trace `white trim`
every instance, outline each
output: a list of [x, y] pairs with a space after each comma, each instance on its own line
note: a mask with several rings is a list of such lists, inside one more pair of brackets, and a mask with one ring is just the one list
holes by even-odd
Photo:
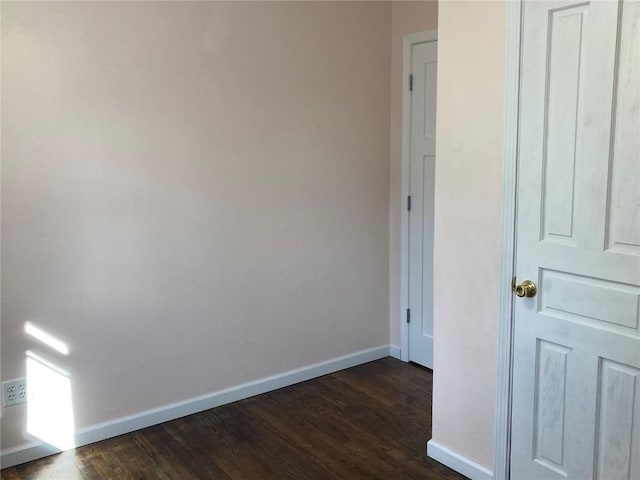
[[[172, 420], [291, 385], [389, 356], [391, 346], [383, 345], [292, 370], [197, 397], [95, 425], [78, 431], [75, 435], [75, 446], [78, 447]], [[39, 441], [0, 451], [0, 464], [2, 469], [44, 457], [61, 451], [61, 450]]]
[[396, 345], [390, 345], [389, 350], [390, 348], [389, 354], [390, 356], [399, 360], [403, 359], [402, 358], [402, 352], [401, 347], [400, 347]]
[[408, 264], [409, 221], [406, 200], [410, 190], [410, 134], [410, 114], [411, 98], [407, 79], [411, 73], [411, 47], [416, 44], [437, 41], [437, 29], [407, 34], [403, 38], [402, 117], [402, 151], [401, 158], [402, 162], [401, 185], [401, 247], [400, 258], [401, 276], [400, 295], [401, 299], [400, 306], [401, 338], [401, 360], [409, 362], [409, 331], [406, 321], [406, 311], [408, 307], [408, 277], [409, 273]]
[[493, 472], [486, 468], [434, 441], [432, 440], [427, 441], [427, 455], [431, 458], [443, 464], [469, 478], [473, 480], [489, 480], [493, 479]]
[[506, 480], [510, 478], [511, 414], [512, 376], [512, 354], [513, 332], [512, 326], [513, 298], [511, 283], [514, 274], [516, 221], [518, 132], [519, 109], [520, 47], [522, 4], [520, 0], [507, 3], [506, 61], [505, 70], [505, 98], [503, 168], [502, 223], [502, 245], [499, 325], [495, 430], [494, 459], [495, 479]]

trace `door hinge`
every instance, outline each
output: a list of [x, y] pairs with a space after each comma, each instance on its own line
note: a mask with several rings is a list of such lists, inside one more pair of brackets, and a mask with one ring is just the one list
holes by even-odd
[[411, 198], [410, 194], [407, 198], [407, 210], [410, 211], [411, 209], [412, 204], [411, 202]]
[[413, 91], [413, 76], [411, 73], [409, 76], [409, 90], [410, 92]]
[[406, 311], [406, 322], [409, 323], [410, 323], [411, 319], [411, 313], [409, 308], [407, 308]]

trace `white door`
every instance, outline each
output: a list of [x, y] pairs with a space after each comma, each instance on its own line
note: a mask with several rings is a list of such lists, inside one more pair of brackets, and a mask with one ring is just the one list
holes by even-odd
[[409, 294], [407, 318], [409, 325], [409, 360], [432, 369], [433, 363], [433, 239], [436, 105], [436, 63], [437, 45], [435, 41], [413, 45], [411, 53], [412, 80], [410, 126], [410, 170], [409, 251]]
[[640, 1], [574, 1], [523, 2], [523, 19], [519, 140], [516, 258], [516, 283], [529, 279], [537, 284], [536, 296], [515, 299], [511, 466], [512, 479], [640, 479]]

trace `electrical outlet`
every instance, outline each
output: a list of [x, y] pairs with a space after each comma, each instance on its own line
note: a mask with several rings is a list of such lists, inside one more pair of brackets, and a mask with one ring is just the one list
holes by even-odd
[[26, 402], [27, 400], [27, 383], [26, 378], [21, 378], [2, 382], [2, 402], [4, 407]]

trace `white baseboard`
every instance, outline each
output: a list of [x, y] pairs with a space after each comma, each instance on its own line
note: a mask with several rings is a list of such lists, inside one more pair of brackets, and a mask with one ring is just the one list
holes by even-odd
[[[94, 425], [76, 432], [75, 437], [75, 446], [77, 447], [103, 440], [199, 412], [298, 383], [389, 356], [391, 347], [387, 344], [292, 370], [180, 402], [149, 410], [133, 415]], [[0, 467], [5, 468], [41, 458], [62, 451], [57, 448], [42, 442], [33, 442], [0, 451]]]
[[473, 480], [493, 480], [493, 472], [463, 456], [429, 439], [427, 445], [427, 455], [431, 458], [443, 464], [469, 478]]
[[390, 345], [390, 356], [399, 360], [401, 360], [401, 347], [400, 347], [396, 345]]

